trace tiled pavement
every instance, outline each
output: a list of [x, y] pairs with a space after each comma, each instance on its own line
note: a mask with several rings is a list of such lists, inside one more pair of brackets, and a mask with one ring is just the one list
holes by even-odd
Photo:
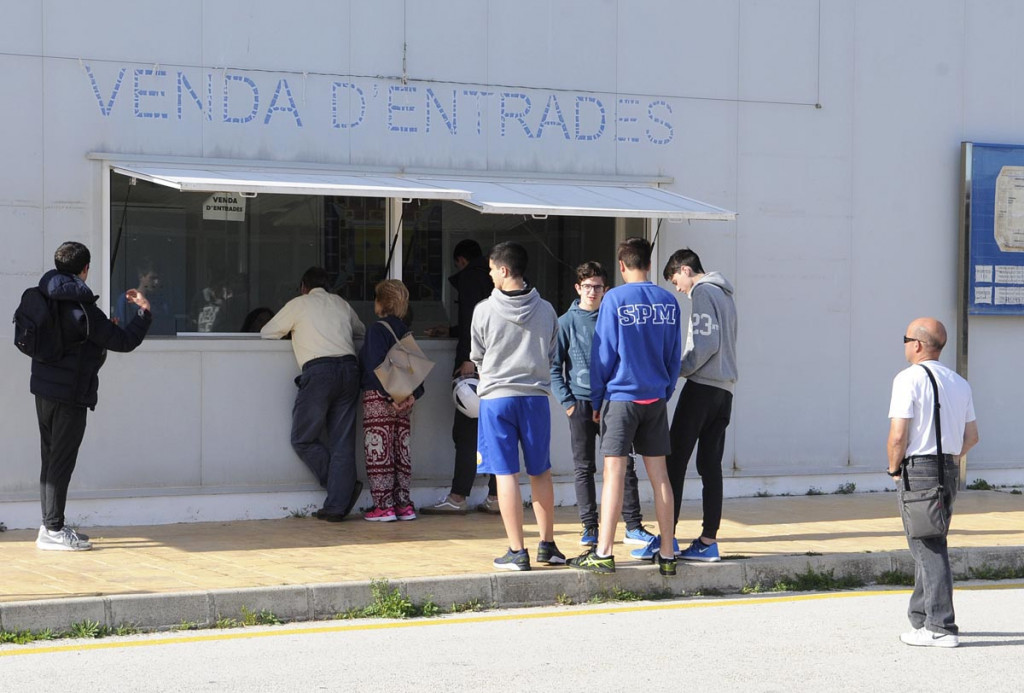
[[[112, 618], [109, 598], [118, 595], [224, 594], [254, 588], [362, 583], [378, 577], [398, 581], [414, 578], [444, 579], [457, 595], [459, 578], [476, 585], [493, 575], [491, 560], [505, 551], [506, 543], [500, 517], [474, 512], [466, 516], [424, 516], [413, 522], [367, 523], [358, 517], [341, 523], [327, 523], [310, 518], [132, 527], [82, 527], [93, 539], [95, 550], [75, 553], [37, 551], [32, 530], [0, 532], [0, 610], [0, 627], [25, 624], [25, 615], [14, 617], [14, 602], [38, 602], [36, 608], [60, 609], [58, 604], [80, 597], [102, 597], [108, 619]], [[719, 539], [723, 556], [750, 557], [751, 561], [725, 561], [715, 566], [757, 565], [816, 554], [850, 556], [900, 555], [906, 548], [893, 493], [727, 499]], [[951, 549], [993, 549], [1000, 562], [1024, 563], [1024, 495], [987, 491], [963, 491], [958, 497], [949, 541]], [[578, 554], [578, 521], [574, 507], [556, 509], [556, 541], [566, 555]], [[699, 503], [686, 502], [677, 532], [681, 543], [699, 534]], [[642, 574], [646, 585], [656, 573], [628, 557], [629, 545], [617, 547], [618, 575]], [[543, 567], [528, 574], [502, 575], [501, 580], [561, 572], [571, 569]], [[527, 512], [527, 543], [533, 555], [537, 538], [531, 512]], [[528, 583], [520, 583], [518, 603], [531, 601], [522, 594]], [[694, 573], [681, 570], [682, 577], [692, 586]], [[560, 576], [559, 585], [574, 576]], [[311, 605], [310, 617], [319, 614]]]

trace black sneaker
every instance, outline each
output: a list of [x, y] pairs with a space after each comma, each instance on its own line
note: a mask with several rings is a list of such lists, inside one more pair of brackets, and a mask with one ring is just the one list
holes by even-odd
[[543, 563], [549, 565], [562, 565], [566, 563], [566, 557], [557, 548], [555, 542], [551, 542], [541, 541], [538, 547], [536, 556], [539, 563]]
[[520, 571], [527, 571], [531, 570], [530, 562], [527, 550], [523, 549], [518, 552], [513, 552], [510, 547], [505, 555], [494, 560], [493, 563], [494, 568], [501, 570]]
[[655, 560], [658, 566], [660, 575], [665, 576], [675, 576], [677, 562], [675, 557], [668, 558], [662, 557], [659, 551], [656, 556]]
[[592, 548], [575, 558], [571, 558], [567, 560], [567, 564], [571, 567], [582, 570], [603, 574], [615, 573], [615, 565], [614, 556], [602, 557], [598, 556], [596, 548]]

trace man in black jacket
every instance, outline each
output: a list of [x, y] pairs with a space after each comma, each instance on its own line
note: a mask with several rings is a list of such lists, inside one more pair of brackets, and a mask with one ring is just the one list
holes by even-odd
[[[458, 294], [458, 324], [451, 326], [448, 331], [448, 336], [457, 338], [453, 377], [475, 375], [476, 369], [470, 358], [471, 326], [474, 309], [479, 302], [489, 297], [494, 286], [489, 274], [488, 260], [483, 254], [480, 245], [473, 239], [465, 239], [457, 243], [453, 251], [454, 263], [458, 271], [448, 279]], [[465, 514], [468, 510], [467, 500], [476, 476], [477, 428], [477, 419], [468, 417], [455, 410], [452, 434], [455, 450], [455, 459], [453, 479], [450, 493], [431, 506], [421, 507], [421, 514]], [[499, 514], [494, 476], [489, 479], [487, 499], [477, 507], [480, 511]], [[439, 334], [437, 330], [428, 331], [429, 336], [444, 336], [444, 326]]]
[[30, 390], [35, 396], [41, 443], [40, 495], [43, 519], [36, 541], [37, 548], [44, 550], [79, 551], [93, 548], [87, 537], [66, 526], [64, 514], [68, 488], [85, 430], [87, 409], [95, 409], [98, 389], [98, 373], [105, 360], [107, 350], [130, 352], [142, 342], [152, 322], [149, 301], [134, 288], [126, 292], [126, 300], [137, 307], [131, 320], [123, 329], [112, 322], [96, 305], [98, 298], [85, 283], [90, 267], [90, 252], [82, 243], [64, 242], [55, 253], [55, 269], [44, 274], [39, 283], [40, 291], [56, 303], [62, 332], [63, 354], [59, 360], [47, 363], [32, 360]]

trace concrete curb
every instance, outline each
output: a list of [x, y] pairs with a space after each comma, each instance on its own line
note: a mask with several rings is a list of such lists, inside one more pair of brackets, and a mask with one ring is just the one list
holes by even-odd
[[[582, 603], [599, 596], [625, 591], [641, 595], [736, 594], [746, 587], [774, 584], [777, 580], [809, 571], [831, 571], [835, 577], [856, 576], [868, 585], [888, 570], [913, 574], [913, 562], [907, 550], [895, 552], [761, 557], [704, 564], [679, 562], [677, 577], [662, 578], [653, 565], [623, 565], [613, 575], [600, 575], [568, 569], [542, 569], [524, 573], [503, 573], [390, 580], [390, 584], [416, 605], [432, 600], [445, 613], [454, 605], [477, 603], [486, 607], [503, 608], [549, 605], [562, 602]], [[68, 631], [73, 624], [89, 621], [112, 628], [127, 624], [146, 630], [159, 630], [187, 624], [197, 627], [211, 627], [221, 618], [243, 619], [243, 608], [257, 613], [265, 609], [284, 621], [326, 620], [353, 609], [361, 609], [372, 603], [370, 581], [151, 594], [122, 594], [109, 596], [0, 603], [0, 631]], [[955, 576], [967, 576], [969, 569], [1024, 569], [1024, 547], [980, 547], [949, 550]]]

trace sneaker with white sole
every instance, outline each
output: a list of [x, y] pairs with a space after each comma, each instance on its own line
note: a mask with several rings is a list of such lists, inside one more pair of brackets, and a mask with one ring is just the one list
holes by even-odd
[[959, 643], [958, 635], [932, 632], [923, 627], [921, 628], [912, 630], [900, 635], [900, 640], [907, 645], [916, 646], [932, 647], [953, 648], [958, 647]]
[[[72, 529], [80, 540], [87, 542], [90, 542], [90, 537], [76, 530]], [[47, 532], [45, 525], [41, 525], [39, 529], [39, 534]], [[2, 528], [0, 531], [4, 531]]]
[[[649, 561], [654, 561], [656, 556], [660, 551], [660, 536], [655, 535], [647, 543], [644, 547], [632, 550], [630, 554], [632, 558]], [[678, 558], [679, 552], [679, 548], [677, 540], [673, 539], [673, 549], [674, 553]]]
[[500, 514], [500, 509], [497, 497], [487, 496], [481, 503], [476, 506], [476, 509], [480, 512], [491, 514]]
[[51, 531], [42, 526], [36, 540], [36, 547], [41, 550], [64, 551], [85, 551], [93, 548], [91, 543], [79, 535], [71, 528], [65, 525], [61, 530]]
[[374, 507], [363, 515], [364, 520], [375, 522], [392, 522], [397, 521], [395, 510], [392, 508], [384, 508]]
[[516, 571], [527, 571], [531, 570], [530, 561], [528, 553], [525, 549], [518, 551], [513, 551], [510, 547], [505, 555], [498, 558], [493, 561], [494, 569]]
[[409, 521], [417, 519], [417, 517], [414, 506], [411, 503], [404, 506], [396, 507], [395, 510], [395, 515], [398, 521]]
[[566, 562], [566, 556], [560, 552], [554, 542], [540, 541], [536, 554], [537, 562], [549, 565], [564, 565]]
[[623, 543], [643, 546], [647, 544], [655, 535], [647, 531], [643, 526], [640, 526], [635, 528], [626, 530]]
[[586, 547], [596, 546], [598, 542], [598, 527], [594, 525], [589, 525], [584, 527], [581, 533], [579, 542], [581, 546], [588, 546]]
[[691, 542], [690, 546], [681, 552], [677, 552], [676, 556], [682, 560], [706, 562], [717, 562], [721, 560], [719, 555], [717, 542], [711, 545], [706, 545], [698, 538]]
[[435, 505], [421, 506], [420, 513], [426, 515], [465, 515], [468, 511], [468, 504], [465, 500], [455, 501], [450, 494], [440, 499]]

